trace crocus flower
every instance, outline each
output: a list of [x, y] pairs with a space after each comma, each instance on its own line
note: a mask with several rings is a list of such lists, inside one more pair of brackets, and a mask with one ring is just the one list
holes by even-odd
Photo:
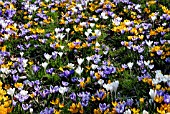
[[63, 53], [64, 52], [58, 52], [59, 56], [62, 57]]
[[77, 74], [81, 75], [82, 71], [83, 73], [84, 68], [81, 68], [79, 65], [75, 71]]
[[103, 86], [107, 91], [107, 93], [110, 89], [110, 84], [104, 84]]
[[74, 83], [79, 79], [77, 77], [73, 77], [72, 79], [71, 77], [71, 81]]
[[59, 87], [58, 86], [54, 86], [54, 88], [51, 84], [50, 89], [50, 93], [55, 93], [59, 91]]
[[143, 110], [142, 114], [149, 114], [149, 112], [145, 110]]
[[81, 105], [84, 107], [88, 106], [88, 100], [82, 99], [81, 101]]
[[74, 69], [74, 67], [75, 69], [74, 64], [70, 63], [68, 63], [67, 67], [72, 68], [70, 69]]
[[32, 68], [35, 73], [40, 69], [40, 67], [35, 65], [33, 65]]
[[44, 53], [44, 57], [49, 61], [49, 59], [53, 56], [48, 54], [49, 53]]
[[108, 85], [112, 85], [110, 87], [111, 94], [113, 90], [115, 93], [115, 98], [116, 100], [116, 95], [117, 89], [119, 85], [119, 81], [114, 81], [116, 82], [112, 82], [112, 83]]
[[48, 64], [49, 63], [45, 62], [40, 65], [42, 65], [45, 70], [46, 68]]
[[53, 114], [54, 112], [54, 108], [51, 107], [49, 108], [46, 107], [43, 111], [40, 112], [40, 114]]
[[70, 84], [68, 82], [62, 81], [62, 85], [64, 86], [68, 86]]
[[127, 99], [126, 104], [128, 106], [132, 106], [134, 101], [133, 101], [132, 97], [131, 99]]
[[28, 110], [32, 105], [31, 104], [27, 105], [29, 104], [22, 104], [23, 111], [24, 110]]
[[59, 90], [59, 94], [60, 92], [63, 96], [66, 91], [67, 93], [68, 88], [66, 87], [60, 87]]
[[130, 68], [128, 69], [132, 69], [132, 67], [134, 63], [130, 62], [128, 64], [127, 62], [127, 66]]
[[116, 112], [119, 113], [123, 113], [125, 109], [125, 103], [118, 103], [118, 105], [116, 107]]
[[13, 81], [16, 82], [18, 81], [19, 77], [18, 75], [13, 75]]
[[85, 58], [77, 58], [77, 61], [80, 66], [83, 62], [85, 60], [83, 59]]
[[107, 105], [106, 104], [106, 103], [101, 104], [103, 103], [99, 103], [99, 107], [102, 112], [103, 112], [108, 108], [111, 106]]
[[76, 95], [73, 91], [69, 96], [71, 100], [76, 101]]
[[46, 72], [46, 73], [51, 74], [53, 73], [54, 69], [55, 68], [49, 68], [51, 69], [47, 69]]
[[126, 110], [123, 114], [131, 114], [132, 113], [130, 109]]
[[52, 58], [55, 59], [56, 59], [58, 52], [54, 51], [53, 53], [52, 51]]
[[148, 40], [150, 41], [145, 40], [146, 43], [150, 48], [152, 44], [154, 42], [152, 41]]
[[20, 56], [23, 57], [24, 53], [25, 52], [20, 52]]
[[98, 90], [96, 94], [98, 98], [102, 99], [105, 93], [104, 91], [100, 90], [99, 91]]
[[98, 83], [101, 87], [102, 86], [104, 82], [104, 80], [100, 79], [99, 78]]
[[164, 102], [168, 104], [170, 103], [170, 95], [169, 94], [165, 94], [164, 97]]
[[7, 94], [11, 95], [12, 97], [14, 95], [15, 89], [16, 88], [10, 88], [7, 90]]
[[149, 94], [152, 99], [154, 99], [157, 93], [157, 91], [152, 89], [150, 89]]

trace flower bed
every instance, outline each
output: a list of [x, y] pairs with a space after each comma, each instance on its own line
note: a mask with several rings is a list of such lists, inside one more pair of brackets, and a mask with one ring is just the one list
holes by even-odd
[[0, 93], [0, 114], [15, 113], [27, 114], [28, 113], [53, 114], [51, 113], [60, 114], [76, 113], [113, 114], [136, 114], [140, 113], [145, 114], [161, 113], [160, 114], [170, 113], [170, 8], [170, 3], [166, 0], [149, 1], [145, 0], [138, 1], [136, 0], [80, 0], [47, 0], [43, 1], [39, 0], [12, 0], [10, 1], [0, 1]]

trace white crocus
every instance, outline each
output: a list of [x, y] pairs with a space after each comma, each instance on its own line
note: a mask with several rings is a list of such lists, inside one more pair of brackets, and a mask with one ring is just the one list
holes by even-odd
[[47, 69], [45, 68], [49, 65], [47, 64], [49, 63], [45, 62], [41, 64], [44, 69]]
[[99, 19], [100, 18], [94, 18], [94, 20], [96, 23]]
[[153, 16], [151, 16], [152, 21], [155, 21], [157, 18], [157, 16], [155, 15]]
[[159, 81], [161, 80], [156, 79], [152, 79], [152, 83], [155, 85], [156, 85], [161, 82]]
[[81, 75], [82, 71], [83, 73], [84, 68], [81, 68], [79, 65], [75, 71], [77, 74]]
[[88, 56], [87, 58], [86, 56], [86, 58], [88, 62], [89, 63], [91, 59], [92, 58]]
[[149, 114], [148, 111], [144, 110], [143, 110], [142, 114]]
[[60, 87], [59, 89], [59, 93], [61, 93], [63, 98], [63, 103], [64, 101], [64, 93], [68, 91], [68, 88], [66, 87]]
[[86, 30], [85, 34], [87, 38], [90, 34], [91, 32], [92, 34], [92, 29], [87, 29], [87, 32]]
[[126, 64], [128, 65], [126, 66], [128, 66], [131, 71], [132, 68], [134, 63], [130, 62]]
[[115, 98], [116, 100], [116, 95], [117, 89], [119, 85], [119, 81], [115, 81], [111, 83], [110, 86], [112, 86], [111, 94], [112, 96], [112, 92], [113, 90], [115, 94]]
[[94, 31], [97, 37], [101, 36], [101, 30], [96, 29], [95, 31]]
[[154, 67], [154, 65], [148, 65], [149, 69], [153, 69]]
[[58, 33], [59, 33], [60, 29], [61, 28], [55, 28], [55, 32]]
[[60, 92], [63, 96], [66, 91], [67, 93], [67, 87], [60, 87], [59, 90], [59, 94]]
[[28, 93], [28, 91], [22, 90], [21, 89], [20, 93], [22, 96], [26, 96]]
[[28, 59], [23, 59], [23, 62], [22, 63], [24, 68], [28, 65], [28, 63], [27, 65]]
[[95, 45], [97, 47], [99, 47], [100, 45], [97, 41]]
[[30, 114], [33, 114], [33, 108], [30, 108], [29, 110]]
[[71, 29], [69, 28], [65, 29], [66, 32], [69, 33]]
[[119, 81], [114, 81], [116, 82], [112, 82], [111, 85], [112, 87], [113, 85], [113, 89], [116, 94], [117, 90], [117, 89], [119, 85]]
[[72, 69], [74, 69], [75, 68], [73, 63], [68, 63], [67, 67], [68, 67]]
[[102, 86], [104, 82], [104, 80], [103, 79], [99, 79], [98, 82], [99, 85]]
[[99, 65], [92, 64], [91, 67], [94, 71], [98, 66]]
[[150, 48], [153, 43], [153, 41], [148, 40], [150, 41], [145, 40], [145, 42]]
[[59, 33], [55, 36], [58, 40], [58, 37], [61, 41], [65, 36], [65, 34], [61, 33]]
[[95, 23], [90, 23], [90, 27], [93, 28], [95, 25]]
[[61, 46], [59, 47], [63, 50], [65, 46]]
[[23, 57], [24, 53], [25, 52], [20, 52], [20, 56]]
[[62, 57], [63, 53], [64, 52], [58, 52], [59, 56]]
[[77, 61], [80, 66], [84, 61], [84, 58], [77, 58]]
[[152, 89], [150, 89], [149, 94], [152, 99], [154, 99], [156, 95], [157, 91]]
[[0, 70], [2, 73], [9, 74], [10, 72], [11, 71], [7, 68], [0, 68]]
[[127, 110], [122, 114], [131, 114], [131, 110], [129, 109]]
[[7, 94], [13, 96], [15, 91], [15, 88], [10, 88], [7, 90]]
[[106, 89], [107, 93], [110, 89], [110, 84], [104, 84], [103, 87]]
[[103, 12], [102, 11], [101, 16], [103, 19], [108, 19], [108, 17], [105, 12]]
[[49, 59], [53, 56], [48, 54], [48, 53], [45, 53], [44, 56], [48, 61], [49, 61]]
[[144, 63], [147, 67], [150, 63], [149, 59], [148, 61], [144, 61]]

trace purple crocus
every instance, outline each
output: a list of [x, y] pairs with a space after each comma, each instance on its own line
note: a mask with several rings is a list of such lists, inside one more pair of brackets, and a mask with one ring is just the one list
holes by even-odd
[[40, 67], [36, 65], [33, 65], [32, 68], [35, 73], [40, 69]]
[[88, 100], [82, 99], [81, 101], [81, 105], [84, 107], [88, 106]]
[[77, 77], [73, 77], [72, 79], [71, 77], [71, 81], [74, 83], [79, 79]]
[[164, 50], [159, 50], [156, 52], [158, 55], [162, 55], [163, 51]]
[[31, 45], [30, 43], [26, 44], [25, 43], [25, 47], [28, 49]]
[[119, 113], [123, 113], [125, 109], [125, 103], [118, 103], [118, 105], [116, 107], [116, 112]]
[[112, 73], [115, 73], [116, 72], [116, 68], [111, 66], [110, 67], [108, 66], [103, 66], [104, 72], [104, 74], [108, 75]]
[[111, 106], [107, 105], [106, 104], [106, 103], [101, 104], [103, 103], [99, 103], [99, 107], [102, 112], [103, 112], [108, 108]]
[[160, 90], [157, 90], [157, 95], [162, 96], [164, 96], [164, 91]]
[[22, 102], [26, 101], [29, 97], [29, 95], [22, 95], [20, 93], [18, 94], [17, 94], [13, 97], [17, 98], [20, 102]]
[[62, 85], [64, 86], [68, 86], [70, 84], [68, 82], [62, 81]]
[[164, 102], [168, 104], [170, 103], [170, 95], [169, 94], [165, 94], [164, 97]]
[[99, 97], [101, 99], [102, 99], [105, 93], [101, 90], [96, 92], [98, 93], [96, 94], [98, 98]]
[[127, 99], [126, 104], [128, 106], [132, 106], [133, 104], [133, 99], [131, 98], [132, 99]]
[[40, 112], [40, 114], [53, 114], [54, 112], [54, 108], [51, 107], [49, 108], [46, 107], [45, 109]]
[[58, 75], [61, 77], [63, 77], [68, 78], [71, 74], [75, 73], [74, 72], [73, 68], [72, 70], [68, 71], [70, 70], [66, 70]]
[[41, 97], [44, 98], [48, 95], [50, 94], [50, 90], [46, 89], [41, 92], [40, 93]]
[[72, 101], [76, 102], [76, 96], [75, 92], [72, 92], [69, 96], [71, 100], [74, 100]]
[[170, 63], [170, 57], [169, 57], [165, 59], [165, 62]]
[[58, 86], [54, 86], [54, 88], [51, 84], [50, 89], [50, 93], [55, 93], [59, 91], [59, 87]]
[[27, 84], [31, 87], [33, 87], [34, 86], [34, 82], [33, 81], [29, 81]]
[[19, 77], [18, 75], [13, 75], [13, 81], [16, 82], [18, 81]]
[[45, 36], [49, 38], [51, 34], [49, 33], [48, 32]]
[[29, 104], [22, 104], [22, 105], [23, 110], [27, 110], [33, 105]]
[[51, 69], [47, 69], [46, 72], [46, 73], [51, 74], [53, 73], [54, 69], [55, 68], [49, 68]]

